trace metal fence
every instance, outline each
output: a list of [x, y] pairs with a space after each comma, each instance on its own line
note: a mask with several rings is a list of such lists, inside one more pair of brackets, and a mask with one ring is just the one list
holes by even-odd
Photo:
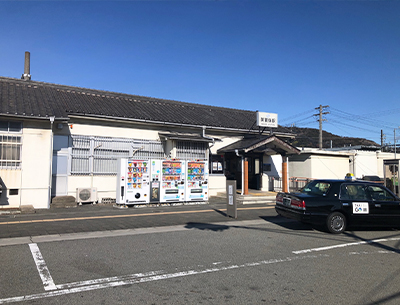
[[[290, 178], [289, 179], [289, 191], [292, 192], [298, 191], [302, 188], [309, 182], [313, 179], [307, 178], [292, 177]], [[282, 191], [282, 178], [280, 177], [269, 177], [269, 190], [272, 191], [277, 192]]]
[[72, 151], [71, 174], [76, 175], [88, 175], [92, 174], [97, 175], [115, 175], [117, 167], [117, 159], [123, 157], [131, 157], [143, 159], [163, 159], [165, 156], [162, 143], [158, 141], [119, 138], [105, 137], [97, 137], [74, 135], [72, 138]]

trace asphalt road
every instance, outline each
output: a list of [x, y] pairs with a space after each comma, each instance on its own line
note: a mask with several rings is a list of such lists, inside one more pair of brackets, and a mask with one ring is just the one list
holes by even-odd
[[[270, 209], [258, 209], [258, 216], [253, 219], [243, 220], [224, 219], [220, 222], [204, 221], [205, 215], [212, 212], [199, 212], [204, 220], [188, 217], [181, 224], [99, 231], [79, 232], [1, 239], [14, 242], [0, 246], [1, 267], [0, 280], [0, 304], [12, 303], [39, 304], [400, 304], [400, 263], [400, 232], [391, 230], [351, 231], [338, 235], [317, 231], [306, 225], [279, 217]], [[224, 217], [220, 212], [213, 212]]]

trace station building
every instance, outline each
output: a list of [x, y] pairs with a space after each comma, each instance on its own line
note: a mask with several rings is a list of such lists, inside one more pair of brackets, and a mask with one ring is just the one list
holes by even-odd
[[256, 125], [257, 112], [183, 102], [33, 81], [26, 72], [21, 79], [0, 77], [0, 179], [1, 187], [0, 208], [18, 208], [25, 205], [32, 205], [35, 209], [50, 208], [53, 197], [64, 196], [76, 196], [78, 188], [96, 188], [98, 202], [116, 197], [116, 166], [118, 158], [126, 157], [157, 159], [207, 160], [209, 165], [209, 196], [225, 191], [226, 179], [237, 179], [238, 188], [242, 188], [244, 165], [247, 160], [248, 187], [261, 190], [268, 190], [268, 176], [287, 174], [287, 156], [300, 152], [285, 141], [294, 136], [280, 128], [261, 128]]

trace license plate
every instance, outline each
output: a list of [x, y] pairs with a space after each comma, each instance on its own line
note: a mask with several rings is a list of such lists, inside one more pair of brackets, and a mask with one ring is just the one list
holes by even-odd
[[289, 198], [283, 198], [283, 205], [290, 206], [291, 203], [291, 199]]

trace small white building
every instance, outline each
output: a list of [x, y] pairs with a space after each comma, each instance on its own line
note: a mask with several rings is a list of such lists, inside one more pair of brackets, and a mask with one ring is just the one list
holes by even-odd
[[374, 175], [384, 178], [383, 170], [384, 170], [383, 160], [394, 159], [394, 153], [381, 152], [380, 147], [366, 146], [353, 146], [349, 147], [322, 150], [315, 148], [305, 148], [301, 149], [300, 154], [290, 156], [289, 161], [289, 165], [291, 177], [314, 179], [324, 178], [333, 179], [343, 179], [347, 173], [352, 173], [356, 178], [360, 179], [368, 175]]

